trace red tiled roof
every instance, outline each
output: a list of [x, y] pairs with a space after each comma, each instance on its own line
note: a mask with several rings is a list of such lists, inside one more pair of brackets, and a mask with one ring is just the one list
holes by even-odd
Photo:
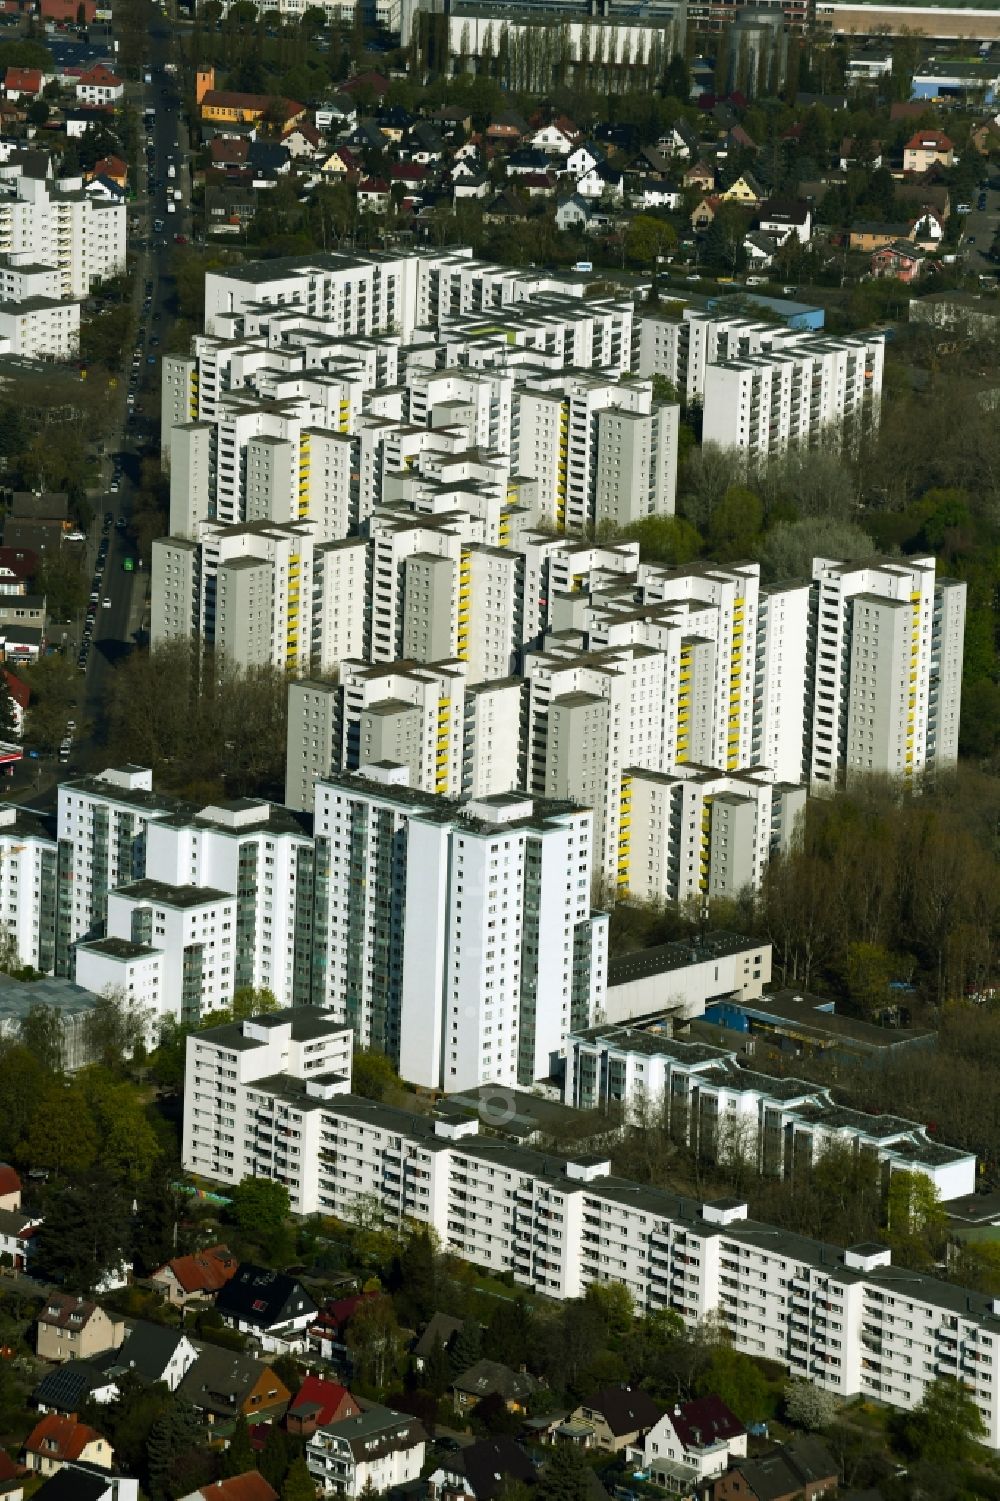
[[279, 1501], [278, 1494], [260, 1473], [254, 1470], [230, 1478], [215, 1482], [200, 1489], [197, 1494], [209, 1501]]
[[81, 74], [78, 80], [80, 84], [91, 86], [101, 86], [116, 87], [121, 86], [122, 80], [102, 64], [98, 63], [89, 70]]
[[204, 112], [205, 106], [220, 108], [249, 111], [259, 111], [263, 114], [283, 115], [286, 119], [303, 111], [304, 106], [291, 99], [231, 91], [214, 89], [206, 91], [202, 98], [201, 107]]
[[945, 152], [953, 149], [953, 142], [942, 132], [932, 129], [916, 132], [907, 143], [905, 149], [909, 150], [930, 149]]
[[370, 178], [359, 184], [358, 192], [368, 194], [386, 194], [390, 191], [388, 183], [381, 179]]
[[72, 1318], [74, 1327], [84, 1327], [96, 1310], [97, 1304], [67, 1294], [53, 1293], [47, 1299], [38, 1316], [38, 1322], [55, 1327], [68, 1327]]
[[88, 1444], [100, 1439], [101, 1435], [93, 1428], [77, 1421], [74, 1417], [51, 1412], [43, 1417], [25, 1441], [25, 1451], [61, 1460], [73, 1460], [79, 1458]]
[[373, 71], [369, 71], [346, 81], [341, 87], [342, 92], [350, 94], [362, 88], [367, 87], [380, 96], [387, 93], [390, 87], [389, 82], [385, 77]]
[[[5, 1196], [20, 1191], [22, 1186], [18, 1173], [10, 1164], [0, 1162], [0, 1196]], [[5, 670], [4, 674], [10, 694], [23, 707], [27, 707], [30, 691], [25, 683], [12, 673]]]
[[42, 73], [40, 69], [34, 68], [8, 67], [5, 74], [4, 81], [5, 88], [9, 90], [15, 89], [19, 91], [37, 93], [42, 87]]
[[238, 1261], [225, 1245], [219, 1245], [200, 1252], [172, 1259], [162, 1270], [170, 1270], [183, 1290], [187, 1293], [218, 1291], [235, 1273], [238, 1267]]
[[289, 1408], [289, 1413], [295, 1413], [305, 1406], [315, 1405], [320, 1409], [316, 1415], [318, 1425], [322, 1426], [332, 1422], [346, 1398], [350, 1405], [350, 1411], [345, 1415], [352, 1416], [359, 1410], [349, 1390], [338, 1383], [313, 1375], [307, 1375]]

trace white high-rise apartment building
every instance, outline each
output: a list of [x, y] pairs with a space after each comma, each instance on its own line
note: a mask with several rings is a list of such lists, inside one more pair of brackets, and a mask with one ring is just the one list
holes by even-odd
[[813, 338], [738, 360], [713, 363], [706, 370], [703, 400], [703, 442], [738, 450], [750, 459], [759, 459], [793, 445], [813, 445], [831, 434], [839, 436], [848, 422], [877, 423], [880, 409], [884, 343], [881, 336], [846, 338]]
[[[637, 1313], [669, 1308], [690, 1328], [712, 1315], [724, 1324], [735, 1349], [774, 1361], [844, 1399], [859, 1395], [905, 1409], [915, 1408], [941, 1370], [959, 1371], [984, 1420], [986, 1443], [1000, 1448], [1000, 1301], [908, 1269], [896, 1269], [885, 1246], [835, 1247], [752, 1220], [740, 1201], [702, 1202], [611, 1175], [609, 1165], [590, 1154], [541, 1153], [479, 1131], [478, 1121], [420, 1115], [341, 1093], [344, 1066], [323, 1061], [310, 1079], [304, 1067], [304, 1048], [321, 1037], [309, 1033], [279, 1074], [269, 1053], [253, 1064], [254, 1045], [266, 1042], [265, 1028], [298, 1028], [295, 1012], [192, 1036], [187, 1068], [183, 1166], [225, 1183], [250, 1175], [278, 1177], [288, 1185], [296, 1211], [349, 1218], [358, 1200], [374, 1194], [388, 1217], [432, 1227], [445, 1250], [557, 1299], [580, 1298], [591, 1284], [618, 1282], [629, 1290]], [[347, 1049], [332, 1032], [324, 1047]]]
[[965, 583], [936, 579], [933, 557], [853, 563], [816, 558], [813, 567], [813, 595], [815, 667], [809, 777], [814, 786], [833, 786], [841, 779], [873, 774], [912, 779], [930, 767], [952, 765], [956, 756], [965, 604]]
[[14, 257], [25, 256], [37, 266], [52, 268], [58, 273], [58, 290], [50, 290], [44, 295], [73, 300], [86, 298], [94, 285], [123, 273], [126, 265], [126, 204], [102, 200], [84, 192], [81, 179], [66, 179], [56, 182], [47, 177], [24, 175], [17, 166], [12, 165], [0, 170], [0, 252]]
[[325, 1005], [354, 1030], [360, 1044], [385, 1050], [408, 1080], [429, 1087], [463, 1088], [487, 1081], [511, 1085], [546, 1077], [553, 1069], [574, 1016], [593, 1015], [606, 967], [606, 916], [590, 912], [592, 861], [590, 812], [567, 802], [542, 801], [521, 793], [506, 793], [455, 803], [407, 788], [403, 767], [373, 767], [371, 778], [344, 775], [316, 785], [315, 830], [329, 867]]
[[33, 812], [13, 805], [0, 805], [0, 930], [14, 949], [18, 964], [31, 967], [43, 973], [52, 973], [56, 967], [56, 923], [58, 848], [55, 830]]
[[313, 1007], [300, 1007], [200, 1031], [188, 1038], [182, 1156], [186, 1169], [223, 1183], [238, 1184], [245, 1176], [271, 1178], [286, 1185], [293, 1213], [308, 1214], [316, 1201], [323, 1123], [322, 1104], [350, 1090], [353, 1035]]

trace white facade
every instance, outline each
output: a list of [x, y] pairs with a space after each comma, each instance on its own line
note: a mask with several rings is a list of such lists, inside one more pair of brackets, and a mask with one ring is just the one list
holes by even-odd
[[379, 781], [342, 775], [316, 787], [316, 832], [330, 854], [325, 1004], [355, 1028], [359, 1044], [385, 1050], [408, 1080], [430, 1087], [461, 1088], [492, 1081], [510, 1084], [545, 1077], [552, 1071], [575, 1015], [593, 1015], [604, 982], [607, 919], [590, 911], [591, 814], [568, 803], [537, 802], [523, 794], [499, 794], [455, 804], [407, 788], [403, 768], [372, 768]]
[[[436, 1120], [347, 1095], [308, 1100], [320, 1142], [312, 1152], [314, 1196], [300, 1195], [301, 1210], [347, 1217], [358, 1196], [376, 1195], [386, 1213], [434, 1228], [444, 1249], [557, 1299], [580, 1297], [591, 1282], [616, 1281], [629, 1288], [637, 1312], [670, 1307], [689, 1328], [713, 1313], [725, 1325], [736, 1349], [775, 1361], [844, 1398], [861, 1395], [904, 1408], [915, 1408], [941, 1369], [961, 1373], [984, 1419], [988, 1444], [1000, 1448], [1000, 1382], [996, 1361], [1000, 1331], [1000, 1302], [934, 1278], [893, 1268], [887, 1248], [829, 1246], [749, 1220], [744, 1203], [702, 1203], [611, 1176], [606, 1162], [536, 1152], [478, 1133], [478, 1122]], [[220, 1114], [222, 1131], [236, 1114], [226, 1102], [244, 1099], [254, 1088], [238, 1083], [241, 1053], [232, 1048], [222, 1078], [209, 1055], [198, 1089], [193, 1061], [188, 1063], [187, 1108]], [[194, 1162], [185, 1125], [184, 1167], [212, 1177], [213, 1150]], [[219, 1142], [223, 1182], [232, 1181], [239, 1144]], [[302, 1119], [289, 1119], [287, 1141], [305, 1151]], [[285, 1086], [279, 1083], [261, 1097], [284, 1099]], [[305, 1182], [306, 1174], [283, 1167], [286, 1176]]]
[[358, 1416], [319, 1428], [306, 1444], [306, 1460], [310, 1475], [324, 1496], [335, 1496], [354, 1501], [363, 1494], [384, 1494], [396, 1487], [414, 1482], [419, 1478], [426, 1452], [426, 1433], [415, 1418], [372, 1403]]
[[744, 1000], [759, 999], [772, 974], [772, 946], [735, 935], [712, 933], [695, 943], [677, 942], [615, 958], [609, 965], [608, 985], [601, 1009], [601, 1022], [616, 1024], [667, 1013], [685, 1019], [701, 1016], [712, 1002], [735, 995]]
[[58, 290], [48, 290], [45, 295], [69, 299], [84, 299], [97, 282], [108, 280], [124, 271], [126, 262], [126, 204], [99, 200], [83, 192], [80, 179], [68, 179], [55, 183], [49, 179], [10, 174], [20, 169], [12, 166], [0, 170], [0, 207], [0, 251], [14, 259], [23, 255], [36, 265], [55, 269], [58, 273]]
[[[321, 1103], [350, 1088], [352, 1035], [315, 1008], [297, 1008], [201, 1031], [188, 1038], [182, 1159], [186, 1170], [234, 1185], [247, 1176], [276, 1178], [287, 1186], [293, 1213], [310, 1214], [316, 1201], [322, 1121]], [[281, 1085], [270, 1087], [276, 1075], [284, 1077]]]

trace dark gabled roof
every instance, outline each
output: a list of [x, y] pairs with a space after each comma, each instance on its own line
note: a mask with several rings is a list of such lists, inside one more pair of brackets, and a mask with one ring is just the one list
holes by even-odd
[[623, 1385], [608, 1387], [591, 1394], [582, 1405], [603, 1415], [606, 1423], [616, 1437], [638, 1432], [652, 1426], [662, 1417], [663, 1407], [656, 1402], [641, 1388]]
[[153, 1382], [160, 1380], [179, 1344], [185, 1336], [177, 1330], [147, 1322], [140, 1322], [135, 1325], [118, 1352], [113, 1370], [130, 1370], [143, 1379]]
[[478, 1362], [454, 1380], [453, 1387], [457, 1390], [481, 1398], [496, 1392], [507, 1400], [524, 1398], [536, 1390], [538, 1385], [537, 1381], [527, 1373], [516, 1372], [504, 1364], [483, 1359]]
[[440, 1340], [442, 1346], [447, 1347], [450, 1341], [463, 1327], [464, 1320], [436, 1311], [429, 1321], [413, 1348], [414, 1355], [425, 1359], [431, 1354], [436, 1340]]
[[829, 1452], [819, 1439], [804, 1437], [784, 1446], [777, 1447], [753, 1458], [742, 1460], [734, 1467], [743, 1478], [747, 1487], [759, 1501], [775, 1501], [784, 1496], [801, 1492], [805, 1485], [824, 1480], [837, 1479], [837, 1467]]
[[234, 1277], [218, 1292], [215, 1308], [222, 1314], [267, 1329], [300, 1314], [317, 1312], [317, 1306], [298, 1282], [285, 1274], [249, 1263], [242, 1263]]
[[504, 1487], [505, 1482], [512, 1480], [525, 1485], [534, 1485], [537, 1480], [537, 1471], [525, 1451], [510, 1436], [499, 1436], [470, 1444], [444, 1463], [444, 1469], [464, 1475], [476, 1501], [493, 1501]]
[[38, 1406], [51, 1407], [65, 1413], [77, 1412], [83, 1400], [92, 1390], [108, 1385], [110, 1378], [94, 1365], [87, 1361], [70, 1361], [58, 1366], [43, 1377], [32, 1393], [32, 1401]]
[[674, 1408], [670, 1416], [670, 1420], [679, 1439], [685, 1448], [689, 1450], [710, 1446], [720, 1441], [736, 1438], [744, 1434], [745, 1428], [719, 1396], [711, 1394], [692, 1400]]
[[216, 1412], [236, 1412], [268, 1367], [265, 1361], [241, 1352], [230, 1351], [214, 1346], [205, 1346], [180, 1382], [178, 1392], [196, 1408]]

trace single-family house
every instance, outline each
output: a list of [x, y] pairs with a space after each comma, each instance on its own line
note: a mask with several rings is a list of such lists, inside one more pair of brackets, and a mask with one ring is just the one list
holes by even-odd
[[306, 1442], [306, 1462], [311, 1476], [324, 1495], [335, 1494], [346, 1501], [354, 1501], [363, 1493], [383, 1494], [396, 1487], [406, 1485], [419, 1477], [423, 1465], [427, 1442], [426, 1433], [416, 1418], [373, 1403], [359, 1414], [318, 1429]]
[[682, 178], [682, 183], [685, 188], [694, 188], [705, 194], [710, 193], [714, 190], [716, 179], [716, 170], [712, 164], [702, 159], [695, 163], [684, 171]]
[[575, 1440], [585, 1446], [616, 1453], [639, 1444], [645, 1434], [661, 1417], [663, 1407], [641, 1388], [623, 1384], [604, 1388], [588, 1396], [570, 1415], [569, 1421], [583, 1436]]
[[41, 94], [45, 81], [42, 71], [38, 68], [8, 67], [5, 72], [3, 89], [5, 97], [10, 100], [35, 99]]
[[927, 209], [913, 223], [911, 230], [913, 242], [922, 249], [933, 250], [941, 244], [944, 236], [944, 227], [933, 210]]
[[421, 1371], [438, 1343], [446, 1350], [464, 1326], [464, 1320], [436, 1311], [414, 1344], [411, 1352], [416, 1370]]
[[776, 236], [758, 231], [749, 231], [743, 239], [743, 249], [747, 259], [748, 270], [755, 271], [767, 270], [772, 266], [783, 242]]
[[883, 162], [883, 150], [881, 142], [873, 140], [859, 142], [856, 138], [848, 136], [841, 141], [839, 149], [839, 162], [840, 170], [845, 171], [860, 164], [871, 170], [879, 168]]
[[24, 1477], [28, 1473], [26, 1467], [13, 1459], [6, 1451], [0, 1450], [0, 1496], [5, 1501], [23, 1501], [24, 1493]]
[[115, 105], [124, 98], [124, 82], [102, 63], [97, 63], [81, 75], [76, 84], [75, 91], [77, 102], [81, 104], [98, 105]]
[[37, 1318], [36, 1352], [41, 1359], [58, 1362], [74, 1359], [86, 1359], [109, 1350], [118, 1350], [125, 1337], [125, 1321], [109, 1314], [98, 1304], [69, 1294], [54, 1293], [49, 1295]]
[[84, 1402], [89, 1399], [103, 1404], [114, 1400], [118, 1393], [116, 1382], [104, 1367], [104, 1362], [96, 1363], [84, 1360], [70, 1360], [59, 1365], [45, 1375], [32, 1392], [32, 1403], [39, 1411], [70, 1414], [79, 1412]]
[[145, 1321], [135, 1323], [109, 1369], [112, 1375], [132, 1374], [147, 1384], [164, 1383], [172, 1393], [177, 1390], [183, 1377], [198, 1358], [198, 1351], [185, 1334], [177, 1330]]
[[337, 1382], [310, 1373], [305, 1379], [285, 1412], [284, 1425], [289, 1433], [308, 1438], [319, 1428], [338, 1423], [345, 1419], [359, 1415], [362, 1409], [346, 1387]]
[[551, 165], [551, 156], [538, 148], [528, 146], [511, 152], [503, 161], [508, 176], [530, 175], [548, 171]]
[[713, 1501], [814, 1501], [835, 1491], [838, 1483], [837, 1465], [825, 1445], [815, 1437], [805, 1436], [756, 1456], [739, 1460], [716, 1481], [713, 1491]]
[[494, 117], [487, 127], [485, 134], [488, 140], [507, 145], [515, 144], [531, 134], [530, 129], [523, 117], [513, 110], [503, 112]]
[[896, 241], [909, 239], [911, 235], [911, 225], [906, 222], [855, 221], [849, 228], [849, 249], [870, 253]]
[[102, 1469], [111, 1469], [113, 1461], [113, 1450], [108, 1440], [92, 1427], [78, 1421], [75, 1416], [48, 1412], [34, 1427], [24, 1442], [24, 1461], [30, 1471], [45, 1476], [55, 1474], [66, 1460], [77, 1460], [96, 1465]]
[[363, 1303], [381, 1295], [377, 1292], [371, 1291], [328, 1301], [313, 1320], [309, 1329], [309, 1347], [322, 1359], [342, 1364], [347, 1360], [346, 1334], [352, 1318]]
[[580, 133], [574, 123], [564, 116], [559, 116], [556, 120], [541, 126], [531, 135], [529, 144], [534, 148], [547, 154], [567, 157], [580, 140]]
[[812, 225], [811, 212], [807, 204], [799, 200], [785, 200], [771, 199], [760, 207], [757, 228], [763, 233], [776, 236], [782, 244], [793, 236], [802, 244], [808, 244], [811, 238]]
[[379, 178], [366, 178], [357, 186], [357, 206], [360, 211], [377, 214], [383, 214], [387, 212], [390, 200], [390, 191], [389, 184], [386, 180]]
[[529, 1399], [540, 1385], [529, 1373], [516, 1371], [501, 1363], [484, 1359], [479, 1361], [452, 1382], [453, 1403], [460, 1412], [468, 1411], [487, 1396], [499, 1395], [510, 1412], [516, 1413], [525, 1411]]
[[706, 229], [714, 220], [721, 199], [716, 195], [710, 195], [702, 198], [697, 202], [691, 212], [690, 219], [691, 226], [696, 230]]
[[284, 1273], [242, 1262], [239, 1269], [216, 1296], [216, 1309], [231, 1326], [256, 1338], [264, 1350], [280, 1352], [304, 1347], [306, 1331], [318, 1312], [317, 1305], [297, 1280]]
[[477, 176], [464, 176], [455, 180], [452, 185], [453, 197], [456, 202], [464, 199], [483, 200], [487, 198], [491, 190], [491, 185], [488, 176], [484, 174]]
[[220, 1244], [191, 1254], [175, 1258], [152, 1273], [150, 1280], [154, 1287], [173, 1305], [182, 1307], [192, 1301], [210, 1301], [237, 1270], [238, 1260], [225, 1245]]
[[231, 1477], [214, 1481], [187, 1494], [179, 1501], [279, 1501], [278, 1494], [258, 1470], [250, 1470]]
[[383, 75], [374, 71], [366, 71], [347, 80], [341, 87], [342, 92], [349, 95], [359, 95], [363, 98], [378, 100], [383, 99], [389, 92], [391, 85], [389, 79]]
[[607, 163], [600, 163], [580, 176], [576, 184], [576, 193], [585, 198], [621, 202], [624, 196], [624, 179], [621, 171]]
[[56, 1474], [44, 1480], [38, 1490], [34, 1491], [31, 1501], [139, 1501], [139, 1488], [137, 1479], [112, 1474], [101, 1468], [84, 1461], [66, 1461]]
[[594, 142], [589, 140], [580, 143], [571, 149], [565, 158], [565, 169], [568, 173], [578, 177], [583, 175], [607, 160], [607, 155], [603, 149]]
[[295, 124], [282, 135], [281, 143], [292, 158], [307, 158], [316, 154], [321, 149], [322, 137], [318, 129], [307, 120], [301, 120]]
[[428, 1501], [442, 1501], [446, 1498], [466, 1496], [475, 1501], [493, 1501], [510, 1486], [535, 1486], [538, 1477], [536, 1468], [524, 1449], [512, 1437], [501, 1435], [484, 1439], [449, 1453], [427, 1479]]
[[949, 137], [939, 130], [926, 129], [917, 131], [905, 144], [903, 154], [903, 172], [923, 173], [935, 166], [950, 167], [954, 164], [954, 146]]
[[[22, 1184], [18, 1172], [9, 1164], [0, 1162], [0, 1209], [16, 1211], [21, 1207]], [[8, 589], [0, 578], [0, 594], [9, 593], [24, 594], [23, 588]], [[8, 691], [11, 691], [11, 684], [8, 677]], [[21, 681], [15, 678], [16, 683]]]
[[627, 198], [632, 207], [642, 210], [654, 208], [664, 208], [668, 210], [676, 210], [681, 206], [683, 195], [681, 189], [667, 180], [653, 176], [643, 179], [633, 179], [627, 186]]
[[874, 251], [871, 257], [871, 274], [877, 278], [895, 278], [908, 284], [917, 280], [922, 273], [926, 262], [926, 252], [920, 247], [909, 241], [902, 240], [892, 242]]
[[697, 154], [699, 142], [698, 132], [685, 120], [679, 119], [657, 139], [656, 145], [660, 150], [685, 160], [693, 160]]
[[644, 1467], [648, 1468], [652, 1482], [668, 1489], [698, 1489], [707, 1481], [723, 1473], [734, 1459], [744, 1457], [747, 1452], [747, 1430], [721, 1399], [714, 1395], [707, 1395], [668, 1408], [646, 1434], [641, 1447]]
[[127, 184], [128, 170], [127, 165], [123, 159], [116, 155], [110, 154], [100, 159], [85, 175], [85, 182], [97, 178], [107, 178], [123, 190]]
[[764, 190], [750, 172], [743, 172], [721, 192], [720, 196], [723, 201], [749, 207], [754, 206], [762, 202], [765, 197]]
[[251, 1421], [273, 1421], [283, 1413], [291, 1397], [289, 1389], [266, 1361], [243, 1352], [232, 1351], [206, 1344], [200, 1350], [195, 1361], [188, 1367], [177, 1388], [179, 1395], [202, 1413], [208, 1424], [230, 1421], [241, 1414]]

